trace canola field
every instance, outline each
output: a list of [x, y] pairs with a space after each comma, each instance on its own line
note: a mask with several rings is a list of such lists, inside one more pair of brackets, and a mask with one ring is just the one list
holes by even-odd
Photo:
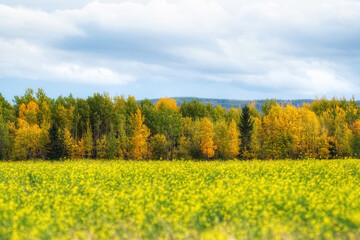
[[100, 161], [81, 160], [60, 162], [0, 162], [0, 239], [360, 239], [360, 160], [337, 160], [271, 161], [214, 161], [210, 162], [162, 161], [147, 162], [125, 161]]

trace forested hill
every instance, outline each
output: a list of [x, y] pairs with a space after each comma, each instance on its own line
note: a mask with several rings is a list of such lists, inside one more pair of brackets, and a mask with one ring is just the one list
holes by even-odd
[[[210, 103], [212, 106], [216, 107], [217, 105], [221, 105], [222, 107], [226, 109], [243, 107], [247, 105], [251, 104], [255, 102], [255, 108], [259, 111], [261, 111], [261, 105], [263, 105], [265, 101], [266, 100], [243, 100], [223, 99], [207, 98], [185, 97], [174, 97], [172, 98], [176, 100], [178, 106], [180, 106], [184, 101], [189, 102], [195, 99], [199, 101], [200, 103], [205, 104], [205, 105]], [[296, 100], [276, 100], [279, 105], [282, 105], [287, 106], [290, 102], [293, 106], [302, 107], [304, 103], [308, 103], [310, 104], [314, 101], [311, 99], [298, 99]], [[156, 104], [159, 100], [158, 98], [149, 100], [153, 103]]]

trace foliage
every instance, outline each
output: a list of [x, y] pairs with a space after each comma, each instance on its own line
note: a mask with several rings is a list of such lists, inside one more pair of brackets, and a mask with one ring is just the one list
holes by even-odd
[[217, 148], [217, 147], [214, 143], [214, 138], [213, 125], [206, 117], [202, 119], [201, 124], [201, 130], [200, 134], [201, 142], [201, 149], [202, 153], [207, 157], [205, 158], [211, 158], [215, 155], [215, 151]]
[[246, 106], [242, 108], [242, 114], [240, 118], [239, 128], [240, 130], [240, 136], [241, 150], [243, 157], [244, 155], [246, 156], [248, 151], [249, 151], [251, 143], [251, 136], [253, 132], [253, 127], [254, 121], [251, 116], [251, 110], [246, 104]]
[[151, 137], [150, 141], [152, 149], [152, 159], [156, 159], [155, 160], [159, 159], [163, 160], [167, 159], [167, 152], [168, 154], [167, 147], [167, 141], [165, 135], [164, 135], [157, 134], [152, 137]]
[[[230, 159], [237, 158], [241, 159], [316, 158], [320, 159], [335, 158], [360, 157], [360, 139], [359, 126], [360, 116], [359, 105], [353, 98], [349, 100], [335, 98], [328, 100], [324, 98], [309, 101], [279, 102], [275, 100], [266, 100], [240, 103], [248, 104], [241, 109], [234, 106], [235, 100], [204, 101], [186, 99], [179, 108], [176, 101], [180, 98], [162, 98], [156, 101], [146, 99], [139, 102], [132, 96], [122, 96], [110, 97], [107, 93], [101, 94], [97, 93], [85, 99], [75, 98], [71, 95], [54, 99], [49, 98], [42, 89], [35, 91], [28, 89], [23, 96], [15, 96], [13, 106], [0, 95], [0, 159], [13, 160], [23, 160], [32, 158], [57, 159], [64, 157], [73, 159], [85, 157], [89, 158], [124, 159], [148, 159], [158, 157], [164, 159]], [[225, 109], [222, 104], [231, 104]], [[210, 124], [204, 126], [206, 119]], [[142, 112], [139, 119], [138, 111]], [[261, 106], [262, 112], [257, 111]], [[138, 119], [134, 123], [136, 115]]]
[[136, 160], [143, 159], [146, 154], [148, 153], [147, 150], [147, 138], [149, 137], [150, 133], [150, 132], [146, 125], [144, 124], [145, 118], [141, 113], [141, 110], [138, 108], [135, 114], [132, 116], [131, 123], [133, 131], [132, 136], [130, 139], [131, 150], [131, 154], [132, 158]]

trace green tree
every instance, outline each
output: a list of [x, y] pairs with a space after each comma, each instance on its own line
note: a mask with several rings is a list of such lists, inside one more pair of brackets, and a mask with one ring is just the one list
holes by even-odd
[[168, 155], [167, 149], [167, 145], [168, 143], [166, 139], [165, 135], [163, 135], [157, 134], [150, 138], [150, 141], [152, 149], [152, 159], [158, 160], [160, 159], [164, 160], [167, 159], [167, 153]]
[[4, 118], [2, 104], [0, 101], [0, 159], [8, 159], [9, 157], [9, 152], [8, 152], [11, 147], [11, 141], [9, 133], [9, 127]]
[[108, 135], [106, 139], [107, 139], [106, 151], [106, 155], [108, 159], [115, 159], [117, 157], [119, 141], [118, 140], [115, 136], [115, 132], [113, 131], [111, 131]]
[[254, 121], [251, 117], [250, 109], [247, 105], [242, 108], [242, 114], [240, 118], [239, 128], [240, 130], [240, 138], [241, 148], [240, 150], [242, 155], [243, 155], [248, 151], [249, 151], [251, 143], [251, 138], [253, 131], [253, 127]]
[[87, 125], [87, 129], [83, 139], [84, 143], [84, 149], [87, 157], [90, 158], [92, 157], [92, 152], [94, 147], [93, 136], [91, 128], [89, 122]]
[[263, 102], [265, 103], [261, 105], [262, 114], [265, 116], [269, 114], [272, 107], [276, 106], [277, 104], [276, 100], [274, 99], [268, 100], [270, 99], [267, 99]]
[[60, 136], [60, 131], [56, 123], [53, 123], [50, 129], [49, 130], [49, 142], [47, 145], [47, 154], [46, 158], [49, 159], [53, 160], [57, 160], [61, 158], [65, 157], [66, 151], [63, 140], [63, 138], [64, 137]]

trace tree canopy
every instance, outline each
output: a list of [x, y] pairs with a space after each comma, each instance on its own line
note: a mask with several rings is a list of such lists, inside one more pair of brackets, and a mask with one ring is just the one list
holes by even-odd
[[59, 96], [56, 100], [49, 98], [42, 89], [35, 91], [28, 89], [23, 96], [15, 96], [12, 105], [0, 95], [0, 160], [23, 160], [35, 158], [50, 159], [76, 158], [139, 159], [238, 159], [319, 158], [360, 157], [360, 107], [354, 99], [318, 99], [301, 107], [289, 104], [281, 105], [274, 100], [265, 100], [259, 112], [253, 103], [242, 107], [225, 109], [221, 106], [214, 107], [210, 104], [205, 105], [197, 100], [185, 101], [180, 105], [172, 98], [161, 98], [156, 104], [147, 99], [137, 102], [133, 96], [126, 98], [122, 96], [111, 97], [107, 94], [95, 94], [85, 99]]

